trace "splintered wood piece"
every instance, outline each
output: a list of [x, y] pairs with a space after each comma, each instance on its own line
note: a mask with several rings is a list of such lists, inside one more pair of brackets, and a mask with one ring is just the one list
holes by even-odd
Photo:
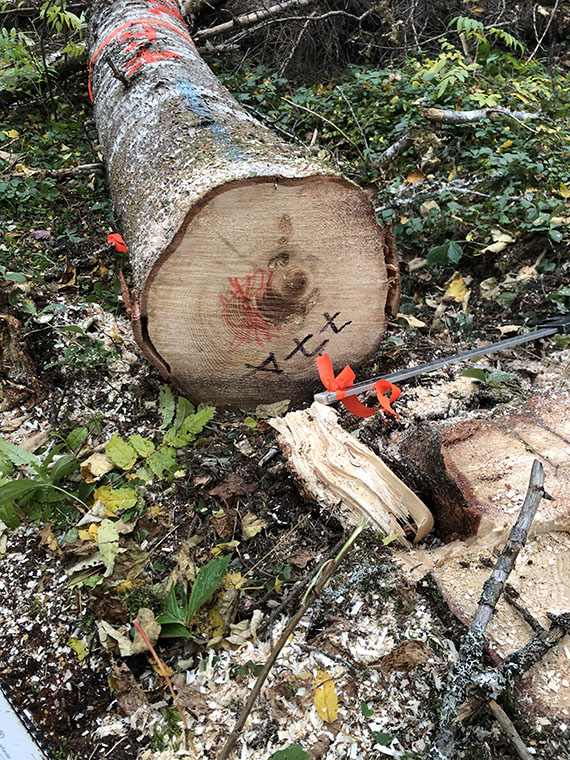
[[176, 4], [161, 0], [95, 0], [91, 5], [89, 32], [90, 83], [99, 138], [114, 206], [132, 263], [132, 319], [135, 338], [149, 360], [190, 398], [226, 407], [247, 408], [282, 399], [307, 400], [318, 385], [313, 358], [326, 349], [341, 367], [348, 363], [355, 367], [369, 359], [381, 341], [388, 314], [396, 314], [399, 295], [398, 263], [392, 234], [378, 227], [370, 200], [358, 186], [339, 176], [330, 165], [286, 142], [255, 119], [222, 85], [196, 51]]
[[411, 542], [416, 542], [427, 535], [433, 527], [433, 516], [422, 502], [374, 453], [340, 426], [334, 409], [315, 402], [308, 410], [288, 413], [285, 417], [270, 419], [270, 423], [278, 432], [278, 442], [288, 459], [292, 472], [298, 477], [307, 493], [323, 507], [328, 509], [346, 525], [355, 526], [364, 518], [386, 536], [394, 535], [401, 546], [409, 547]]

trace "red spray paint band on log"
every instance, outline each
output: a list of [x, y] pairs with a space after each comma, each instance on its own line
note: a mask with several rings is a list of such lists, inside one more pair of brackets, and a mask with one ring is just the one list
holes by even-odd
[[[345, 390], [354, 384], [355, 376], [353, 371], [348, 365], [335, 377], [331, 359], [328, 353], [318, 357], [316, 361], [320, 379], [324, 386], [329, 391], [336, 392], [336, 398], [341, 401], [350, 412], [362, 418], [367, 418], [375, 415], [375, 409], [366, 406], [360, 402], [356, 396], [346, 396]], [[391, 407], [391, 403], [401, 396], [401, 390], [389, 381], [383, 379], [374, 385], [382, 409], [387, 413], [394, 416], [400, 421], [398, 414]], [[390, 389], [391, 393], [389, 398], [384, 394]]]
[[[88, 89], [90, 100], [93, 101], [91, 81], [93, 66], [95, 62], [109, 43], [120, 35], [119, 41], [123, 44], [128, 43], [125, 53], [131, 53], [135, 47], [140, 48], [133, 57], [126, 62], [128, 69], [126, 73], [131, 76], [146, 63], [152, 63], [167, 59], [180, 58], [180, 54], [169, 51], [148, 51], [147, 46], [156, 40], [157, 32], [155, 26], [165, 27], [178, 34], [191, 44], [194, 45], [191, 37], [178, 27], [166, 21], [162, 21], [155, 18], [142, 18], [127, 22], [121, 25], [111, 32], [99, 46], [89, 62], [88, 77]], [[150, 0], [150, 4], [156, 6], [150, 10], [151, 14], [165, 13], [171, 15], [184, 24], [183, 18], [174, 6], [166, 0]], [[142, 25], [142, 31], [136, 32], [127, 32], [128, 27]]]
[[127, 252], [127, 246], [121, 235], [117, 233], [112, 233], [108, 235], [107, 243], [112, 244], [117, 252]]

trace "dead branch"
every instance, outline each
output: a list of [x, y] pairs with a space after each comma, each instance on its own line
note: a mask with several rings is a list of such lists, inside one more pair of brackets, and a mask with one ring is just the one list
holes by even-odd
[[24, 171], [15, 172], [12, 176], [25, 176], [34, 175], [39, 177], [47, 177], [59, 179], [73, 177], [85, 174], [94, 174], [104, 176], [104, 167], [102, 163], [98, 162], [97, 163], [87, 164], [50, 170], [51, 169], [28, 168]]
[[378, 169], [382, 168], [410, 147], [413, 143], [413, 139], [410, 132], [405, 132], [396, 142], [391, 145], [370, 163], [372, 167]]
[[457, 111], [449, 109], [431, 108], [420, 108], [420, 114], [431, 121], [449, 124], [463, 124], [476, 122], [486, 118], [496, 120], [504, 116], [512, 118], [519, 122], [529, 119], [534, 119], [539, 118], [541, 114], [536, 112], [516, 111], [500, 106], [486, 108], [461, 111]]
[[274, 647], [259, 676], [237, 720], [233, 730], [222, 749], [217, 760], [227, 760], [233, 749], [252, 709], [264, 683], [276, 660], [291, 635], [304, 615], [320, 594], [337, 569], [358, 536], [364, 528], [363, 522], [353, 533], [333, 560], [326, 561], [321, 567], [318, 575], [311, 583], [300, 608], [288, 623]]
[[528, 751], [514, 725], [510, 719], [504, 711], [494, 700], [490, 700], [488, 704], [488, 708], [499, 724], [519, 757], [523, 760], [532, 760], [532, 757]]
[[555, 4], [553, 8], [550, 16], [543, 33], [539, 40], [538, 39], [537, 44], [533, 51], [527, 60], [530, 61], [533, 59], [540, 47], [550, 27], [558, 9], [559, 4], [560, 0], [556, 0]]
[[196, 45], [209, 38], [222, 35], [237, 28], [250, 26], [271, 17], [282, 13], [291, 7], [308, 6], [316, 0], [287, 0], [285, 2], [236, 17], [230, 21], [201, 31], [196, 33], [193, 38]]
[[456, 717], [467, 696], [469, 687], [481, 662], [485, 643], [485, 631], [521, 549], [525, 544], [530, 527], [542, 498], [549, 498], [544, 489], [544, 473], [543, 466], [538, 460], [534, 460], [531, 472], [529, 484], [525, 499], [516, 522], [488, 580], [484, 584], [477, 611], [459, 651], [459, 658], [452, 668], [449, 676], [448, 687], [444, 700], [440, 718], [440, 724], [429, 755], [430, 760], [447, 760], [454, 756], [454, 743], [457, 724]]

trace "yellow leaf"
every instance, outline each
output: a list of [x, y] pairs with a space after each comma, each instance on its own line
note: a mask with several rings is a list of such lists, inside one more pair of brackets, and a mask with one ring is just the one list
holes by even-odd
[[8, 138], [13, 139], [18, 139], [20, 135], [18, 131], [14, 129], [11, 129], [3, 132]]
[[443, 296], [453, 298], [455, 302], [460, 303], [462, 302], [468, 291], [467, 287], [463, 278], [459, 272], [455, 272], [453, 276], [446, 282], [447, 288]]
[[564, 182], [560, 182], [559, 187], [558, 193], [564, 198], [569, 198], [570, 196], [570, 189]]
[[90, 541], [92, 537], [88, 529], [79, 529], [78, 532], [79, 539], [83, 540], [84, 541]]
[[331, 723], [336, 720], [338, 712], [338, 700], [333, 679], [327, 671], [319, 670], [316, 677], [316, 684], [314, 702], [317, 713], [322, 720]]
[[405, 320], [411, 327], [423, 327], [427, 326], [425, 322], [413, 316], [408, 314], [398, 313], [397, 316], [398, 320], [400, 318]]
[[498, 151], [499, 152], [505, 150], [510, 147], [514, 144], [514, 140], [506, 140], [504, 143], [499, 146]]
[[108, 515], [115, 515], [118, 510], [126, 510], [132, 508], [137, 503], [138, 497], [137, 492], [130, 488], [121, 488], [113, 489], [110, 485], [99, 486], [94, 492], [93, 497], [95, 501], [101, 500], [106, 509]]
[[275, 585], [274, 589], [277, 594], [281, 594], [283, 589], [283, 582], [284, 581], [279, 578], [275, 578]]
[[248, 540], [252, 538], [262, 531], [263, 529], [267, 527], [267, 523], [262, 519], [253, 513], [248, 511], [242, 520], [242, 535], [244, 540]]
[[99, 453], [94, 453], [80, 465], [80, 474], [86, 483], [92, 483], [98, 480], [113, 469], [114, 465], [110, 457]]
[[88, 651], [85, 646], [82, 640], [73, 637], [68, 640], [67, 644], [77, 655], [80, 662], [88, 656]]

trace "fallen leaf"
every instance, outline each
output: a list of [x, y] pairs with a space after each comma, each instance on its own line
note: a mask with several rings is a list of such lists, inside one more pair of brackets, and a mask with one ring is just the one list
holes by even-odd
[[201, 717], [210, 713], [211, 709], [204, 696], [201, 692], [199, 686], [186, 683], [186, 673], [175, 673], [171, 680], [173, 685], [176, 689], [177, 697], [181, 707], [188, 711], [196, 718]]
[[4, 130], [3, 133], [10, 139], [18, 139], [20, 135], [19, 136], [19, 132], [15, 129], [11, 129], [9, 130]]
[[45, 546], [52, 552], [56, 554], [60, 554], [62, 553], [58, 543], [57, 539], [52, 530], [52, 524], [48, 522], [43, 525], [40, 531], [40, 546]]
[[[98, 527], [97, 540], [100, 554], [104, 564], [107, 569], [112, 566], [119, 551], [119, 534], [114, 521], [105, 518]], [[95, 527], [94, 525], [89, 527]]]
[[132, 489], [127, 487], [114, 489], [109, 485], [104, 485], [95, 489], [93, 496], [96, 501], [101, 501], [105, 507], [108, 515], [114, 515], [121, 511], [132, 508], [138, 502], [138, 494]]
[[213, 515], [210, 519], [210, 521], [217, 535], [221, 538], [229, 536], [233, 533], [237, 511], [229, 509], [229, 510], [221, 511]]
[[419, 211], [421, 218], [426, 218], [433, 214], [438, 213], [441, 209], [437, 202], [432, 200], [424, 201], [420, 206]]
[[314, 703], [317, 713], [321, 719], [329, 723], [333, 723], [336, 720], [338, 711], [338, 700], [333, 679], [327, 671], [323, 670], [318, 670], [316, 677], [316, 685], [314, 699]]
[[116, 664], [113, 660], [112, 665], [114, 680], [114, 696], [117, 701], [119, 709], [124, 716], [130, 717], [142, 707], [150, 707], [148, 700], [145, 694], [138, 684], [132, 672], [125, 663]]
[[259, 419], [268, 419], [272, 417], [280, 417], [287, 413], [290, 404], [290, 400], [286, 399], [269, 404], [262, 404], [257, 406], [255, 410], [255, 416]]
[[193, 483], [196, 488], [202, 488], [209, 484], [212, 480], [212, 476], [207, 474], [202, 474], [194, 477]]
[[493, 228], [491, 231], [491, 235], [494, 242], [498, 242], [513, 243], [515, 242], [515, 238], [511, 234], [507, 233], [502, 230], [498, 228]]
[[250, 639], [255, 639], [257, 631], [263, 617], [263, 613], [259, 609], [255, 609], [251, 621], [244, 620], [239, 623], [230, 625], [231, 634], [224, 639], [231, 644], [238, 646]]
[[66, 265], [58, 283], [58, 288], [71, 287], [76, 286], [76, 269], [69, 261], [66, 256], [64, 264]]
[[121, 438], [118, 434], [114, 434], [105, 446], [106, 453], [110, 457], [114, 464], [124, 470], [129, 470], [135, 464], [138, 455], [135, 449], [128, 443]]
[[87, 657], [89, 653], [84, 644], [82, 640], [77, 638], [72, 637], [68, 640], [67, 644], [77, 655], [80, 662]]
[[517, 333], [520, 329], [520, 325], [504, 325], [496, 327], [499, 330], [501, 337], [508, 334], [513, 333]]
[[248, 540], [252, 538], [262, 531], [262, 530], [267, 527], [267, 522], [253, 513], [248, 511], [242, 520], [242, 536], [244, 540]]
[[469, 291], [463, 278], [460, 273], [456, 271], [446, 284], [447, 288], [443, 297], [453, 298], [456, 303], [461, 303]]
[[288, 562], [296, 567], [300, 569], [304, 569], [311, 560], [315, 558], [316, 554], [310, 550], [301, 548], [288, 557]]
[[208, 492], [210, 496], [216, 496], [222, 499], [228, 507], [234, 496], [245, 495], [256, 490], [257, 484], [245, 480], [233, 472], [220, 484], [212, 489]]
[[524, 266], [520, 268], [517, 274], [517, 280], [535, 278], [539, 276], [536, 267], [533, 265], [529, 266]]
[[98, 453], [94, 453], [83, 462], [80, 466], [80, 474], [86, 483], [92, 483], [97, 481], [113, 469], [114, 465], [113, 461], [109, 456]]
[[426, 179], [426, 176], [420, 169], [416, 168], [406, 177], [406, 182], [413, 185], [418, 183]]
[[570, 196], [570, 189], [565, 183], [561, 181], [559, 184], [558, 194], [559, 193], [561, 197], [565, 198], [569, 198]]
[[489, 245], [477, 252], [477, 256], [478, 255], [489, 252], [492, 253], [498, 253], [503, 251], [507, 246], [507, 242], [497, 242]]
[[[161, 625], [157, 622], [154, 614], [152, 610], [148, 608], [140, 608], [137, 613], [136, 619], [150, 643], [154, 647], [158, 640], [161, 630]], [[139, 631], [135, 627], [134, 639], [131, 650], [131, 654], [137, 654], [149, 651], [148, 647]]]
[[397, 319], [401, 318], [407, 322], [409, 326], [414, 327], [425, 327], [426, 323], [419, 319], [418, 319], [412, 315], [400, 313], [399, 312], [396, 316]]
[[384, 673], [388, 673], [394, 671], [404, 672], [406, 673], [419, 664], [425, 663], [432, 655], [432, 652], [428, 645], [420, 640], [412, 639], [407, 639], [396, 645], [388, 654], [381, 658], [380, 670]]
[[121, 657], [126, 657], [131, 655], [133, 642], [128, 637], [121, 633], [106, 621], [102, 620], [96, 623], [99, 638], [103, 649], [107, 652], [113, 652], [118, 650]]

